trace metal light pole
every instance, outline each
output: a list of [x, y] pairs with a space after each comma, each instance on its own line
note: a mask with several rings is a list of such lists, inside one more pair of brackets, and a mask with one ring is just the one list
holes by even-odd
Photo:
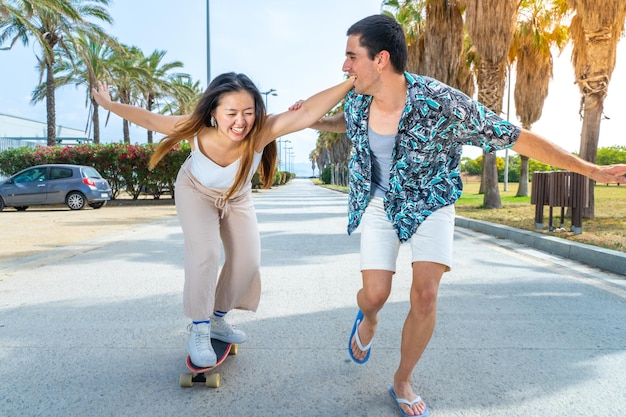
[[265, 96], [265, 100], [266, 114], [268, 111], [268, 95], [277, 96], [276, 90], [272, 88], [272, 89], [269, 90], [265, 92], [261, 92], [261, 94]]
[[[284, 170], [286, 171], [288, 170], [287, 163], [288, 165], [287, 155], [287, 151], [288, 149], [286, 145], [284, 147], [284, 154], [285, 156], [283, 160], [284, 166]], [[291, 144], [291, 141], [289, 140], [283, 140], [284, 145], [285, 144], [287, 143]]]
[[207, 34], [206, 45], [207, 51], [206, 49], [207, 69], [207, 87], [211, 81], [211, 77], [210, 56], [210, 17], [209, 6], [210, 0], [207, 0], [206, 5], [206, 18]]
[[[506, 120], [509, 121], [510, 110], [511, 92], [511, 70], [510, 65], [508, 69], [507, 95], [508, 95], [507, 99], [507, 103]], [[508, 178], [509, 164], [509, 160], [508, 147], [505, 150], [505, 156], [504, 179], [504, 186], [503, 190], [508, 192]]]
[[280, 171], [281, 160], [282, 144], [283, 141], [281, 137], [277, 140], [278, 146], [278, 171]]
[[285, 151], [289, 151], [289, 155], [286, 154], [285, 158], [287, 165], [287, 172], [291, 172], [291, 165], [290, 167], [291, 156], [293, 148], [294, 147], [290, 147], [285, 149], [287, 150]]

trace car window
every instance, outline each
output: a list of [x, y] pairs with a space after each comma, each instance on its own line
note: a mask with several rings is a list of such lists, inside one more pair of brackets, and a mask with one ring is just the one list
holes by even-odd
[[101, 179], [102, 178], [101, 176], [95, 168], [90, 167], [87, 167], [83, 168], [83, 175], [87, 178], [97, 179]]
[[55, 167], [50, 169], [50, 179], [52, 180], [68, 178], [71, 178], [73, 174], [72, 175], [72, 170], [68, 168], [59, 167]]
[[14, 183], [40, 182], [45, 180], [46, 168], [33, 168], [18, 175], [14, 179]]

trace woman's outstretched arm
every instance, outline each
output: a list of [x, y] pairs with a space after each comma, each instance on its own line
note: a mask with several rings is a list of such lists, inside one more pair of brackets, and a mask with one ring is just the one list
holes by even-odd
[[301, 130], [314, 124], [344, 98], [348, 92], [352, 89], [355, 77], [350, 77], [341, 83], [314, 95], [302, 102], [300, 108], [294, 111], [288, 111], [275, 115], [269, 115], [261, 136], [260, 146], [263, 147], [272, 141], [281, 136]]
[[107, 82], [99, 81], [96, 88], [92, 88], [92, 96], [99, 106], [114, 113], [124, 119], [132, 123], [152, 131], [158, 132], [167, 135], [173, 133], [176, 124], [188, 116], [167, 116], [154, 113], [140, 107], [112, 101], [110, 96], [109, 87]]

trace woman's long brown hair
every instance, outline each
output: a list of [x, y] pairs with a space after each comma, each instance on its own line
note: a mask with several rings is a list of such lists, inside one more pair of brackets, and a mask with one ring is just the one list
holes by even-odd
[[[221, 98], [224, 94], [241, 91], [246, 91], [253, 97], [255, 104], [255, 120], [254, 125], [242, 144], [242, 152], [239, 169], [232, 187], [226, 193], [225, 199], [229, 198], [244, 186], [252, 167], [256, 144], [256, 138], [263, 126], [266, 118], [265, 108], [261, 94], [255, 85], [246, 75], [232, 72], [218, 75], [209, 85], [190, 116], [178, 125], [175, 132], [163, 138], [157, 146], [150, 160], [149, 169], [154, 168], [167, 152], [183, 140], [191, 139], [204, 127], [210, 127], [211, 114], [219, 104]], [[261, 162], [259, 168], [263, 188], [268, 188], [273, 184], [277, 158], [277, 150], [276, 141], [274, 140], [264, 148]]]

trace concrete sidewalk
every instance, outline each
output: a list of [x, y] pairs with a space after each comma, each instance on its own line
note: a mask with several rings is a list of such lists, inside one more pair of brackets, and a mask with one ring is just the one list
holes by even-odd
[[[57, 250], [9, 264], [0, 264], [0, 416], [294, 416], [400, 416], [388, 392], [399, 357], [400, 330], [409, 306], [410, 266], [408, 247], [401, 248], [393, 291], [383, 311], [369, 362], [362, 366], [351, 363], [347, 353], [348, 336], [356, 311], [355, 293], [360, 287], [358, 235], [346, 236], [346, 196], [297, 180], [288, 185], [254, 194], [262, 239], [263, 291], [260, 309], [257, 313], [234, 311], [228, 317], [248, 334], [249, 340], [220, 369], [223, 385], [218, 389], [178, 387], [178, 378], [184, 367], [187, 320], [181, 307], [183, 238], [175, 217], [150, 223], [114, 235]], [[429, 404], [432, 416], [626, 416], [626, 286], [622, 276], [464, 228], [456, 228], [454, 269], [444, 276], [440, 291], [438, 324], [432, 340], [414, 375], [414, 386]]]
[[548, 236], [544, 234], [531, 232], [493, 223], [457, 216], [455, 222], [456, 226], [469, 229], [519, 243], [556, 256], [574, 260], [611, 272], [626, 276], [626, 253], [571, 241], [553, 236]]

